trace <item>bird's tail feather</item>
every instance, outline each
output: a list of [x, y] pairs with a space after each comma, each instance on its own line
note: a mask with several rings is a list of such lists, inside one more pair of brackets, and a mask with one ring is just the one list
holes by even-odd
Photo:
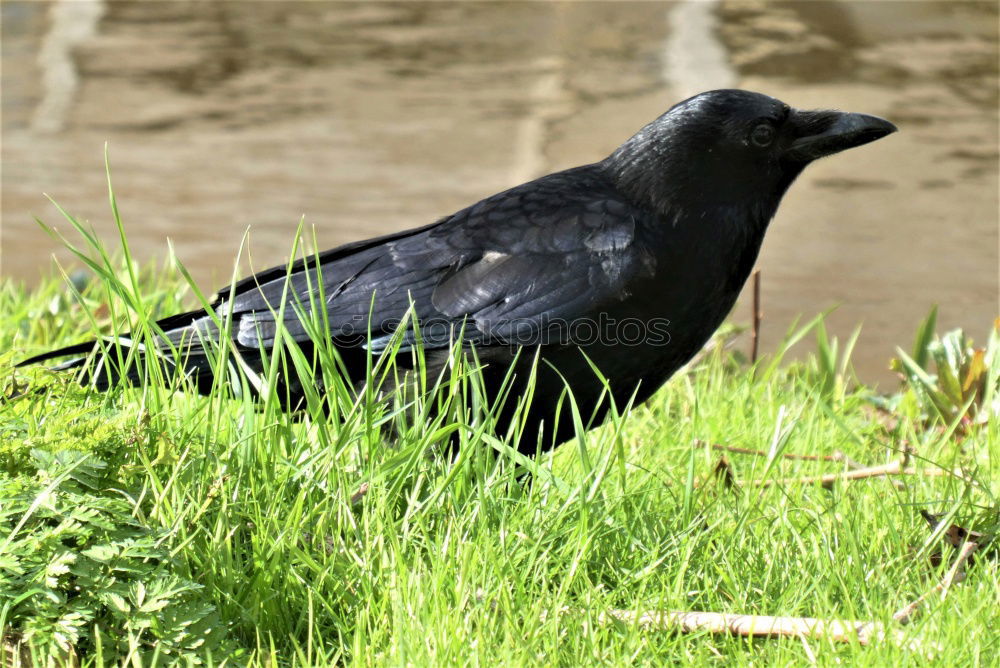
[[[85, 342], [69, 346], [39, 354], [23, 360], [16, 364], [17, 367], [21, 367], [28, 366], [71, 355], [78, 355], [91, 353], [97, 343], [95, 340]], [[84, 358], [72, 360], [53, 367], [53, 370], [62, 370], [76, 368], [78, 362]]]
[[151, 347], [136, 341], [131, 334], [92, 340], [42, 353], [21, 361], [15, 366], [22, 367], [72, 355], [78, 356], [50, 368], [55, 371], [80, 370], [80, 381], [102, 391], [124, 381], [133, 385], [142, 382], [147, 356], [154, 355], [166, 372], [178, 366], [201, 388], [208, 378], [206, 388], [210, 386], [212, 367], [209, 346], [204, 335], [219, 333], [211, 319], [202, 311], [192, 311], [163, 319], [155, 323], [163, 334], [156, 336]]

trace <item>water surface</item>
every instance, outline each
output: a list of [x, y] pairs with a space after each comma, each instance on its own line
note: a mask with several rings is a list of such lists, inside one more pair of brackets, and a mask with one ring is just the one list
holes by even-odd
[[[764, 349], [774, 346], [791, 320], [840, 304], [830, 324], [841, 337], [865, 324], [855, 359], [864, 378], [887, 381], [886, 363], [896, 344], [906, 343], [931, 304], [940, 303], [942, 327], [964, 326], [981, 339], [998, 310], [997, 9], [993, 2], [573, 3], [77, 2], [3, 2], [2, 274], [31, 284], [66, 254], [36, 226], [33, 216], [59, 224], [44, 192], [114, 241], [104, 182], [103, 145], [108, 141], [115, 187], [133, 250], [143, 259], [164, 257], [168, 239], [207, 292], [227, 281], [244, 232], [249, 228], [251, 266], [261, 268], [284, 261], [300, 218], [313, 225], [323, 247], [429, 222], [494, 192], [548, 172], [600, 159], [646, 122], [686, 95], [722, 85], [760, 90], [800, 107], [833, 107], [879, 114], [899, 124], [900, 134], [811, 166], [789, 192], [763, 246]], [[733, 318], [746, 323], [749, 309], [742, 301]]]

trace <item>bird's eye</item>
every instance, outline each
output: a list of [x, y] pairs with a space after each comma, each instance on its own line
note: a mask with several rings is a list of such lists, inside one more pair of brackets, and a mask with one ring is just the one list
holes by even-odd
[[774, 138], [775, 132], [774, 128], [770, 124], [763, 123], [756, 126], [753, 130], [750, 136], [750, 139], [753, 144], [759, 147], [765, 147], [771, 144]]

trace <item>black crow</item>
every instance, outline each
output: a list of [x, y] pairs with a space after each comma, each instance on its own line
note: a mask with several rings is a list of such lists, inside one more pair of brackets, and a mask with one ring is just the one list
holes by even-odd
[[[260, 369], [261, 352], [274, 344], [283, 294], [287, 300], [281, 321], [290, 336], [304, 346], [311, 346], [303, 315], [321, 303], [334, 341], [352, 383], [364, 383], [366, 353], [382, 353], [394, 333], [403, 337], [404, 347], [416, 345], [413, 329], [396, 333], [411, 302], [427, 363], [432, 372], [446, 362], [457, 330], [481, 364], [485, 388], [496, 391], [512, 364], [521, 383], [539, 356], [536, 388], [519, 448], [530, 455], [573, 437], [575, 428], [567, 414], [556, 415], [561, 392], [569, 386], [584, 418], [597, 425], [609, 407], [593, 367], [609, 381], [611, 398], [620, 406], [632, 398], [643, 402], [704, 345], [731, 309], [756, 260], [767, 227], [788, 187], [810, 161], [879, 139], [897, 130], [894, 125], [878, 117], [834, 111], [800, 111], [766, 95], [740, 90], [714, 90], [684, 100], [647, 125], [602, 161], [551, 174], [486, 198], [428, 226], [341, 246], [292, 265], [265, 270], [219, 291], [211, 307], [220, 318], [232, 318], [231, 338], [243, 364]], [[219, 335], [214, 319], [201, 310], [168, 317], [158, 323], [170, 343], [181, 348], [184, 369], [202, 390], [211, 386], [212, 372], [201, 339]], [[135, 369], [121, 375], [113, 355], [94, 341], [35, 356], [22, 365], [71, 354], [86, 356], [61, 364], [58, 369], [86, 368], [83, 377], [103, 389], [123, 376], [136, 381]], [[515, 401], [507, 400], [498, 428], [507, 427]], [[302, 390], [288, 383], [290, 406]]]

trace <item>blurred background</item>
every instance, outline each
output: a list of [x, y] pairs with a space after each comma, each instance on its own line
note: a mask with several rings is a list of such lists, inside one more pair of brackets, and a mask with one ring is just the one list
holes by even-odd
[[[710, 88], [739, 87], [767, 93], [800, 108], [833, 107], [885, 116], [902, 130], [891, 138], [812, 165], [787, 195], [761, 252], [764, 351], [775, 346], [793, 318], [839, 305], [827, 323], [841, 337], [864, 324], [854, 360], [863, 381], [889, 383], [887, 363], [897, 344], [906, 346], [932, 304], [941, 304], [939, 329], [963, 326], [981, 342], [1000, 308], [998, 245], [998, 6], [996, 2], [578, 2], [450, 3], [8, 0], [2, 1], [2, 277], [31, 285], [70, 257], [34, 223], [34, 215], [69, 233], [43, 192], [94, 227], [110, 245], [116, 240], [104, 182], [103, 145], [108, 141], [113, 181], [133, 252], [144, 261], [165, 258], [168, 238], [207, 294], [228, 281], [246, 228], [253, 269], [285, 262], [300, 217], [315, 228], [321, 248], [426, 223], [494, 192], [549, 172], [597, 160], [679, 99]], [[751, 314], [744, 298], [732, 319], [746, 324]]]

